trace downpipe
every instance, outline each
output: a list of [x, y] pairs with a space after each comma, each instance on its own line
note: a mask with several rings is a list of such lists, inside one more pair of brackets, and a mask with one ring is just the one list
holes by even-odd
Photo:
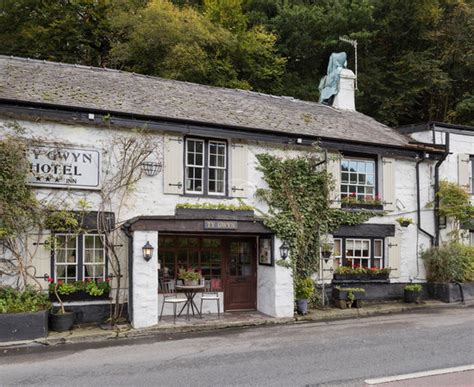
[[438, 161], [435, 166], [435, 183], [434, 196], [435, 194], [434, 201], [434, 214], [435, 232], [434, 245], [439, 247], [440, 237], [440, 233], [439, 222], [440, 218], [439, 213], [439, 205], [440, 201], [438, 193], [439, 193], [439, 169], [441, 165], [446, 159], [450, 152], [450, 133], [446, 132], [445, 135], [445, 150], [442, 156]]
[[426, 159], [424, 155], [421, 159], [416, 162], [416, 178], [417, 200], [417, 226], [418, 230], [430, 238], [430, 240], [431, 246], [429, 247], [433, 246], [435, 241], [435, 236], [434, 236], [430, 233], [424, 229], [423, 230], [421, 219], [421, 208], [420, 185], [420, 170], [419, 172], [420, 164]]

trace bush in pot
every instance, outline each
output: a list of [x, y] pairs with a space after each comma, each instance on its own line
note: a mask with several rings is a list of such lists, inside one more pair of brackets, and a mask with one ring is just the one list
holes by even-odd
[[25, 290], [20, 290], [9, 287], [0, 287], [0, 342], [5, 341], [14, 341], [35, 339], [46, 336], [48, 331], [47, 322], [47, 314], [51, 304], [47, 296], [36, 290], [32, 287], [27, 286]]
[[[56, 283], [52, 282], [55, 280], [49, 279], [50, 283], [53, 284], [54, 294], [56, 298], [60, 305], [59, 309], [55, 312], [51, 311], [50, 317], [51, 329], [57, 332], [62, 332], [67, 331], [72, 329], [74, 322], [74, 313], [69, 311], [65, 310], [63, 302], [59, 294], [59, 287], [63, 285], [68, 285], [59, 281]], [[71, 286], [63, 286], [65, 294], [69, 294], [66, 292], [73, 292], [75, 287]]]
[[423, 289], [422, 285], [418, 284], [410, 284], [405, 286], [404, 291], [404, 301], [407, 303], [420, 303], [421, 301], [421, 293]]
[[302, 315], [306, 315], [308, 308], [308, 300], [313, 294], [315, 290], [314, 283], [311, 278], [302, 278], [300, 279], [295, 279], [295, 295], [297, 308], [297, 312]]

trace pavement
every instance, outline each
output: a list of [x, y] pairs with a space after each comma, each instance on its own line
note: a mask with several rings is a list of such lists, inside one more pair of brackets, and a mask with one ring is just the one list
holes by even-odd
[[166, 337], [175, 334], [188, 334], [198, 332], [209, 332], [219, 330], [298, 323], [323, 322], [333, 321], [411, 312], [422, 310], [429, 310], [474, 306], [474, 303], [465, 304], [457, 303], [448, 304], [434, 300], [428, 300], [418, 304], [409, 304], [401, 302], [367, 303], [362, 308], [342, 309], [331, 307], [320, 309], [311, 309], [306, 316], [297, 316], [290, 318], [274, 318], [258, 312], [235, 312], [222, 314], [220, 318], [215, 315], [203, 315], [203, 319], [192, 318], [188, 321], [184, 318], [177, 319], [176, 324], [173, 323], [172, 317], [166, 317], [156, 326], [143, 329], [134, 329], [128, 324], [119, 325], [114, 330], [105, 330], [96, 325], [76, 327], [72, 330], [67, 332], [50, 332], [46, 338], [28, 341], [0, 343], [0, 353], [20, 352], [24, 349], [30, 349], [34, 347], [53, 347], [66, 344], [111, 342], [118, 339], [128, 339], [158, 336]]

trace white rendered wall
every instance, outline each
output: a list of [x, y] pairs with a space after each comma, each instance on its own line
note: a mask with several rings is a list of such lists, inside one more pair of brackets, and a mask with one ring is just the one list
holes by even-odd
[[[133, 307], [132, 324], [134, 328], [143, 328], [152, 326], [158, 324], [158, 257], [157, 259], [158, 233], [155, 231], [134, 231], [133, 236]], [[148, 242], [154, 247], [153, 256], [148, 262], [143, 257], [142, 247]]]

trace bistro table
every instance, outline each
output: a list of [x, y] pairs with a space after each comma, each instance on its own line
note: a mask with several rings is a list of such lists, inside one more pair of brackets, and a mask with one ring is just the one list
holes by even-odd
[[195, 310], [201, 319], [202, 318], [201, 314], [194, 301], [194, 298], [197, 292], [205, 290], [205, 285], [176, 285], [176, 291], [182, 291], [185, 295], [187, 299], [186, 303], [184, 305], [178, 315], [179, 318], [186, 307], [187, 309], [187, 320], [191, 319], [190, 318], [189, 310], [191, 309], [194, 317], [195, 315]]

